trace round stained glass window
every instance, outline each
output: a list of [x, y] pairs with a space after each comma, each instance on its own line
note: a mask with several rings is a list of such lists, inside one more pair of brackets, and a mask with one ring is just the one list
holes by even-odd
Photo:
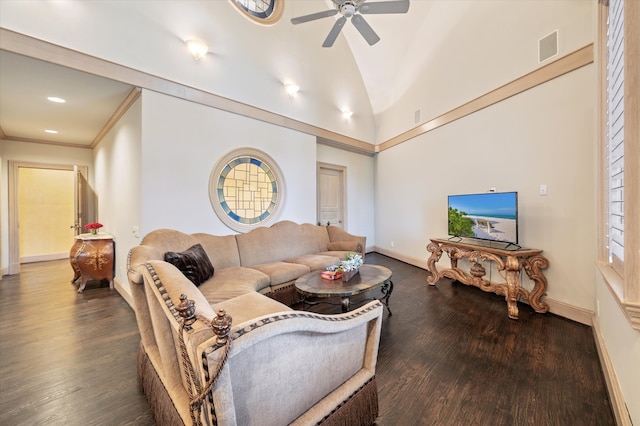
[[240, 11], [250, 18], [263, 24], [271, 24], [277, 22], [282, 15], [283, 5], [283, 0], [230, 0]]
[[284, 191], [284, 183], [282, 175], [275, 162], [266, 154], [254, 149], [244, 148], [229, 153], [218, 162], [211, 173], [209, 184], [209, 195], [214, 210], [220, 219], [229, 227], [240, 232], [245, 232], [257, 226], [265, 226], [274, 220], [282, 203]]

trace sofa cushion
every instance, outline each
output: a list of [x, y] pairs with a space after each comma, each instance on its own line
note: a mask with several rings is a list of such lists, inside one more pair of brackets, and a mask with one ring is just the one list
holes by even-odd
[[310, 272], [311, 271], [309, 267], [303, 264], [287, 262], [272, 262], [263, 264], [250, 266], [249, 268], [257, 270], [269, 276], [271, 286], [273, 286], [294, 280]]
[[241, 264], [245, 267], [279, 261], [283, 259], [326, 250], [330, 240], [326, 228], [310, 224], [299, 224], [289, 221], [281, 221], [269, 227], [260, 227], [244, 234], [236, 235]]
[[260, 291], [269, 287], [270, 281], [267, 275], [254, 269], [242, 267], [230, 267], [216, 270], [215, 275], [204, 283], [198, 288], [202, 293], [208, 302], [213, 305], [222, 301], [248, 293]]
[[234, 266], [240, 266], [240, 258], [236, 241], [235, 235], [217, 236], [204, 233], [196, 233], [192, 235], [202, 246], [209, 257], [213, 265], [216, 270], [223, 268]]
[[286, 262], [305, 265], [310, 268], [311, 271], [322, 270], [331, 265], [336, 265], [340, 263], [340, 257], [334, 255], [316, 254], [309, 254], [307, 255], [299, 256], [291, 258], [285, 259], [285, 263]]
[[328, 251], [346, 251], [359, 252], [358, 247], [359, 242], [351, 241], [336, 241], [328, 243]]
[[175, 252], [169, 251], [164, 254], [164, 260], [169, 263], [175, 266], [192, 282], [193, 282], [197, 287], [214, 275], [214, 268], [202, 246], [199, 244], [195, 244], [186, 250], [181, 252]]
[[[174, 251], [176, 252], [183, 251], [198, 243], [199, 241], [191, 235], [172, 229], [158, 229], [151, 232], [144, 237], [140, 245], [155, 247], [162, 255], [168, 251]], [[154, 259], [163, 260], [162, 256]], [[146, 259], [142, 262], [152, 259]], [[137, 265], [136, 261], [133, 265]]]
[[346, 260], [346, 257], [351, 253], [358, 253], [350, 250], [343, 251], [339, 251], [333, 250], [335, 251], [327, 251], [316, 253], [316, 255], [321, 256], [326, 256], [334, 258], [338, 258], [339, 260], [336, 264], [341, 260]]
[[292, 309], [283, 304], [263, 295], [254, 292], [250, 292], [212, 305], [212, 308], [216, 311], [219, 309], [224, 309], [228, 315], [232, 317], [234, 327], [235, 327], [246, 321], [254, 319], [260, 316], [286, 311], [291, 311]]

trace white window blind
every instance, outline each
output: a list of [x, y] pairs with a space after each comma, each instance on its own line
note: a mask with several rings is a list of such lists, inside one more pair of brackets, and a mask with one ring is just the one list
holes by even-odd
[[611, 0], [609, 11], [607, 41], [608, 58], [607, 63], [607, 96], [608, 100], [607, 109], [607, 130], [608, 184], [607, 188], [608, 204], [608, 222], [607, 226], [609, 231], [608, 239], [609, 261], [615, 265], [623, 263], [624, 257], [624, 71], [624, 16], [623, 12], [624, 4], [623, 0]]

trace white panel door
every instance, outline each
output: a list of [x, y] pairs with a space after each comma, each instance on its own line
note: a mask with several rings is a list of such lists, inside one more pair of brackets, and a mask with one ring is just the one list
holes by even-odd
[[332, 225], [345, 228], [345, 182], [346, 168], [342, 166], [331, 165], [324, 163], [319, 163], [317, 170], [317, 186], [318, 208], [317, 216], [319, 225]]
[[91, 223], [89, 215], [90, 215], [90, 195], [91, 191], [87, 179], [87, 166], [74, 166], [74, 208], [75, 214], [73, 228], [76, 235], [85, 232], [84, 227], [86, 224]]

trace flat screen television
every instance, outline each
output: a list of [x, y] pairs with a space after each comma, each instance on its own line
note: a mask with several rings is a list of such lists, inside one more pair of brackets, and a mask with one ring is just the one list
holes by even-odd
[[487, 192], [489, 193], [454, 195], [448, 195], [448, 234], [453, 237], [466, 238], [503, 242], [512, 245], [518, 245], [518, 211], [517, 192]]

